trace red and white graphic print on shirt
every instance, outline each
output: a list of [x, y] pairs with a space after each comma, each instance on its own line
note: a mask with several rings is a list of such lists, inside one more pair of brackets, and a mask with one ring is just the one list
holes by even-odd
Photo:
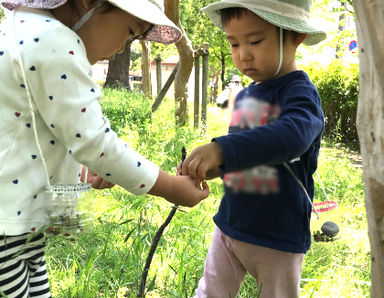
[[[278, 173], [276, 169], [272, 167], [262, 165], [241, 171], [225, 174], [223, 179], [226, 186], [230, 188], [235, 192], [258, 193], [264, 195], [279, 192]], [[246, 97], [236, 103], [232, 116], [230, 124], [230, 131], [234, 132], [237, 131], [251, 129], [271, 123], [279, 117], [281, 111], [280, 106], [276, 104], [272, 105], [267, 102], [259, 100], [253, 97]]]

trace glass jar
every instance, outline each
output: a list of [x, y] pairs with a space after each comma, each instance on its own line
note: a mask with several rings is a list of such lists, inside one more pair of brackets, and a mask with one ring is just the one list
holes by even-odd
[[85, 183], [80, 183], [76, 184], [61, 184], [51, 185], [46, 187], [47, 207], [49, 222], [47, 232], [55, 234], [63, 234], [67, 236], [72, 234], [76, 234], [84, 230], [92, 215], [90, 212], [91, 208], [90, 204], [89, 191], [92, 185]]

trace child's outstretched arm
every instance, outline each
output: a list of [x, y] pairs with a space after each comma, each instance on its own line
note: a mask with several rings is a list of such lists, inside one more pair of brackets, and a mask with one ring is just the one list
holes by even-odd
[[[153, 187], [148, 193], [153, 195], [160, 196], [172, 203], [185, 206], [192, 207], [199, 203], [202, 200], [206, 198], [209, 194], [209, 188], [206, 182], [196, 179], [194, 179], [189, 176], [172, 176], [160, 169], [158, 177]], [[202, 187], [200, 187], [200, 182]]]
[[219, 168], [223, 163], [223, 153], [221, 147], [217, 142], [213, 141], [211, 143], [197, 147], [191, 153], [182, 164], [181, 171], [181, 175], [190, 175], [192, 178], [201, 180], [210, 179], [220, 176], [221, 172]]

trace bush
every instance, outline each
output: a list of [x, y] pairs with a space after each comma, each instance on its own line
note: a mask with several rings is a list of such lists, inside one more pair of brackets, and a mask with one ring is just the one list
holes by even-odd
[[101, 103], [103, 114], [110, 120], [112, 129], [120, 136], [124, 134], [125, 127], [138, 131], [139, 133], [146, 129], [148, 124], [152, 122], [151, 102], [140, 93], [130, 92], [124, 89], [117, 89], [103, 88], [103, 96]]
[[347, 145], [358, 149], [359, 144], [356, 126], [356, 118], [358, 97], [359, 85], [359, 69], [357, 64], [345, 64], [337, 60], [326, 66], [315, 63], [303, 68], [307, 73], [317, 88], [322, 100], [322, 104], [325, 117], [325, 127], [324, 136], [334, 138]]

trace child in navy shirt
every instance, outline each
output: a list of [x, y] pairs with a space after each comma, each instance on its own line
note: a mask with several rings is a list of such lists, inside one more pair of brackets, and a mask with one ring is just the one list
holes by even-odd
[[222, 176], [225, 190], [219, 209], [213, 220], [216, 225], [204, 270], [204, 275], [200, 281], [195, 297], [236, 297], [243, 279], [247, 271], [255, 278], [262, 297], [299, 297], [301, 269], [304, 255], [310, 247], [311, 239], [310, 229], [311, 203], [314, 193], [314, 184], [312, 176], [316, 169], [321, 137], [324, 125], [324, 121], [319, 94], [305, 72], [298, 70], [295, 63], [296, 48], [302, 43], [313, 45], [324, 39], [326, 33], [311, 26], [308, 20], [312, 1], [240, 0], [223, 0], [207, 6], [203, 9], [215, 24], [224, 30], [230, 46], [234, 63], [243, 74], [255, 81], [239, 93], [236, 99], [228, 134], [214, 138], [210, 144], [201, 146], [192, 151], [179, 169], [182, 174], [188, 174], [195, 178], [206, 179]]

